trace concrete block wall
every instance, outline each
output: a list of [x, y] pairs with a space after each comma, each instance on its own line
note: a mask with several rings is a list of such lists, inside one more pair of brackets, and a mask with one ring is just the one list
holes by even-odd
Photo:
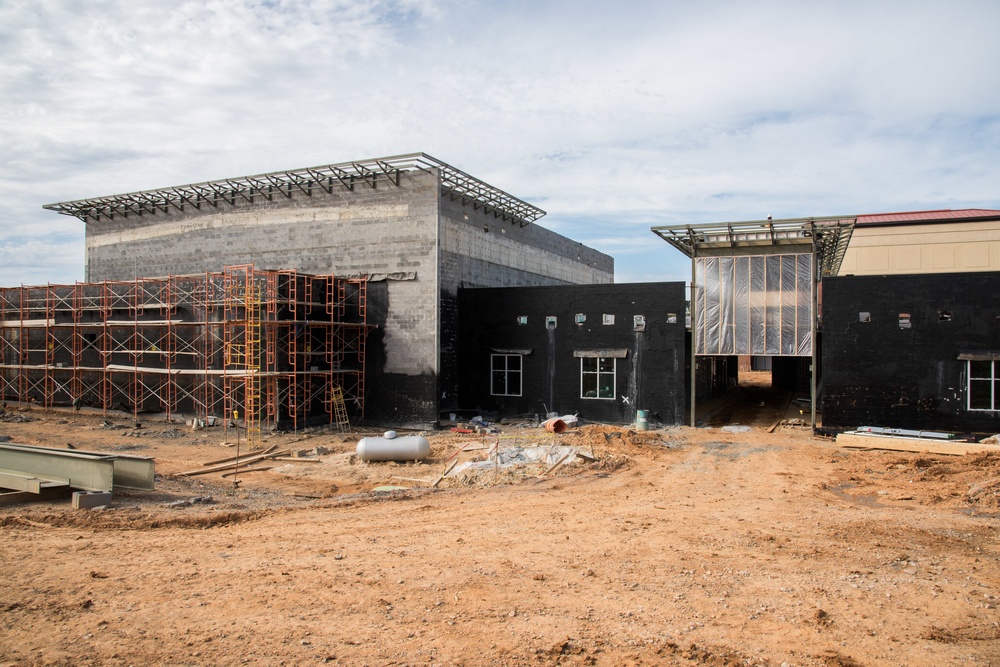
[[442, 412], [457, 407], [461, 371], [457, 350], [461, 314], [458, 305], [459, 288], [539, 286], [614, 283], [614, 261], [612, 257], [551, 231], [536, 223], [525, 226], [498, 218], [492, 213], [451, 199], [447, 194], [442, 194], [440, 212], [440, 357], [439, 392]]
[[436, 172], [402, 172], [399, 186], [381, 178], [374, 188], [359, 181], [351, 192], [337, 185], [330, 194], [315, 186], [310, 195], [297, 190], [246, 199], [150, 213], [88, 220], [86, 242], [88, 282], [220, 271], [227, 265], [250, 263], [261, 269], [288, 269], [321, 274], [413, 274], [414, 278], [369, 284], [367, 387], [366, 416], [371, 423], [424, 424], [449, 407], [457, 389], [458, 288], [467, 287], [613, 283], [613, 258], [535, 224], [522, 227], [442, 193]]
[[[436, 395], [438, 246], [438, 176], [423, 172], [403, 172], [398, 186], [380, 179], [374, 188], [358, 181], [351, 192], [336, 185], [331, 195], [316, 187], [310, 195], [293, 190], [290, 197], [275, 192], [270, 200], [255, 196], [253, 203], [237, 198], [235, 205], [220, 201], [217, 208], [205, 203], [196, 208], [87, 221], [87, 277], [90, 281], [131, 279], [135, 276], [160, 276], [223, 270], [226, 265], [253, 263], [261, 269], [294, 269], [308, 273], [347, 275], [361, 274], [414, 273], [414, 280], [388, 280], [379, 287], [369, 286], [369, 324], [374, 325], [368, 344], [369, 377], [366, 416], [372, 421], [402, 422], [429, 414]], [[406, 385], [406, 392], [389, 391], [393, 385]]]

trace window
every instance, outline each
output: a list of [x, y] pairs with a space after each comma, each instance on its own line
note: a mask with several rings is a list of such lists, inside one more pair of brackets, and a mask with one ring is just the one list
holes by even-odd
[[492, 354], [491, 359], [491, 395], [506, 396], [522, 396], [522, 356], [518, 354]]
[[603, 314], [602, 321], [603, 325], [615, 325], [615, 314]]
[[615, 399], [616, 358], [581, 357], [581, 398], [604, 399]]
[[522, 315], [517, 317], [517, 324], [521, 326], [527, 325], [528, 323], [528, 316]]
[[575, 323], [579, 325], [585, 324], [586, 320], [586, 314], [580, 313], [579, 313], [575, 315]]
[[968, 410], [974, 410], [995, 411], [1000, 410], [1000, 361], [982, 360], [968, 360], [968, 367], [969, 386], [968, 393]]

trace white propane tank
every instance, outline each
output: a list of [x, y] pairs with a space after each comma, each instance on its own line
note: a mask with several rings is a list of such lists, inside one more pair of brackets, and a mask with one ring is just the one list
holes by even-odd
[[405, 436], [401, 437], [364, 437], [357, 443], [356, 454], [359, 459], [366, 462], [379, 461], [413, 461], [422, 460], [428, 457], [430, 453], [430, 445], [426, 438], [419, 436]]

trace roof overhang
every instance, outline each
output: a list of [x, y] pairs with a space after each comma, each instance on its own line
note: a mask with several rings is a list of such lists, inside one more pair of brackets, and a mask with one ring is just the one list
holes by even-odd
[[837, 275], [856, 223], [857, 216], [819, 217], [698, 224], [682, 226], [655, 226], [650, 230], [689, 257], [752, 255], [783, 253], [816, 253], [822, 276]]
[[401, 172], [418, 171], [437, 174], [442, 192], [452, 199], [485, 211], [495, 217], [525, 226], [545, 216], [544, 211], [424, 153], [409, 154], [284, 171], [107, 196], [44, 205], [43, 208], [79, 218], [86, 223], [98, 221], [101, 217], [154, 215], [175, 209], [180, 211], [218, 208], [220, 202], [229, 204], [279, 201], [300, 192], [311, 197], [314, 191], [332, 193], [335, 188], [353, 191], [357, 187], [376, 188], [381, 182], [399, 186]]

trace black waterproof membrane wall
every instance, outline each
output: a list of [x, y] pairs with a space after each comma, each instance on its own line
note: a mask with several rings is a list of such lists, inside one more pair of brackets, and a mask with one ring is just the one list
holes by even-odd
[[994, 272], [952, 274], [842, 277], [824, 279], [822, 308], [823, 426], [842, 428], [869, 426], [960, 432], [1000, 432], [1000, 273]]
[[683, 282], [565, 286], [460, 289], [459, 294], [460, 330], [460, 404], [463, 410], [481, 410], [507, 416], [577, 413], [583, 419], [625, 424], [634, 420], [638, 409], [647, 411], [650, 421], [681, 425], [685, 418], [685, 297]]

